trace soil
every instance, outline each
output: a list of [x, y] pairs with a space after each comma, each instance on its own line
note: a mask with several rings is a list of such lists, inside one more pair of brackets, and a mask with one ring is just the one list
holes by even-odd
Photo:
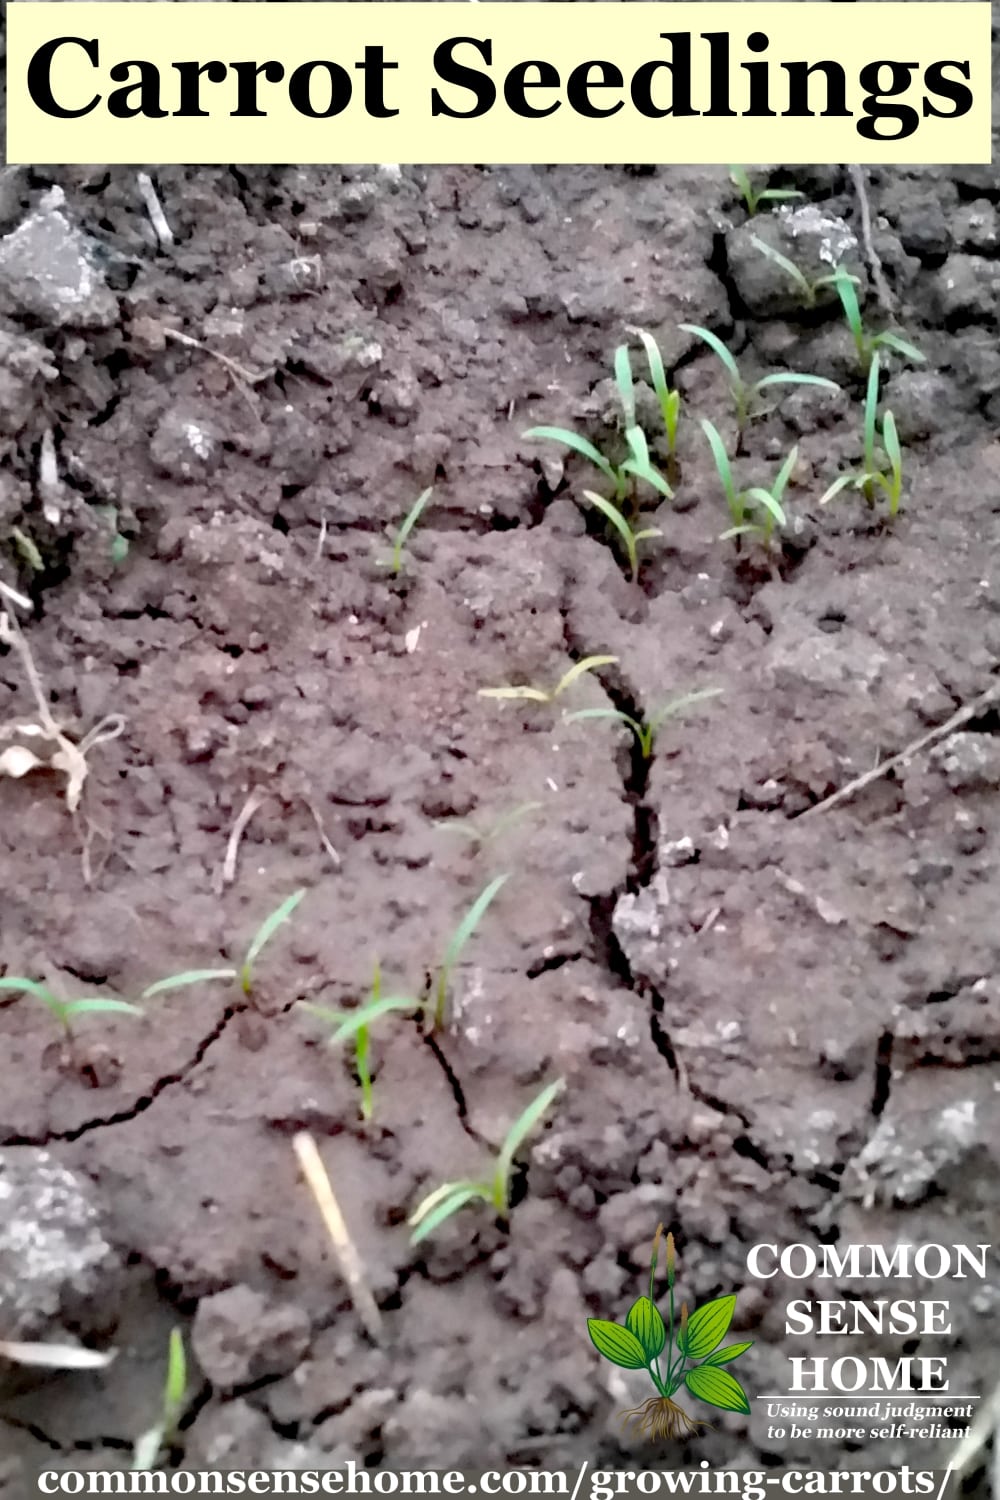
[[[112, 1366], [7, 1391], [0, 1418], [11, 1495], [39, 1468], [116, 1467], [157, 1414], [169, 1328], [183, 1326], [191, 1353], [189, 1399], [172, 1461], [185, 1466], [536, 1465], [676, 1463], [942, 1467], [947, 1444], [773, 1442], [762, 1402], [667, 1450], [623, 1434], [619, 1413], [649, 1395], [641, 1380], [598, 1359], [585, 1319], [623, 1317], [642, 1289], [658, 1222], [675, 1233], [679, 1290], [690, 1305], [736, 1291], [741, 1379], [752, 1396], [788, 1389], [788, 1357], [828, 1350], [785, 1334], [788, 1297], [935, 1295], [929, 1284], [755, 1281], [745, 1263], [752, 1244], [991, 1243], [996, 1225], [1000, 1110], [1000, 751], [993, 707], [831, 809], [811, 808], [990, 689], [1000, 665], [997, 172], [991, 168], [871, 170], [876, 245], [924, 367], [891, 358], [886, 395], [905, 439], [905, 497], [896, 524], [847, 494], [820, 508], [821, 491], [859, 458], [862, 380], [837, 308], [750, 315], [728, 257], [746, 213], [722, 168], [157, 169], [152, 175], [175, 244], [158, 245], [132, 169], [5, 170], [0, 208], [7, 235], [49, 199], [100, 266], [103, 294], [87, 316], [14, 300], [3, 315], [2, 578], [34, 601], [20, 619], [54, 715], [75, 738], [116, 714], [124, 732], [93, 747], [79, 817], [70, 817], [57, 771], [0, 780], [1, 967], [76, 995], [131, 997], [169, 973], [238, 963], [258, 922], [295, 889], [307, 894], [259, 960], [252, 997], [220, 980], [158, 995], [134, 1016], [83, 1016], [67, 1051], [41, 1003], [0, 995], [0, 1143], [8, 1154], [40, 1146], [91, 1189], [122, 1270]], [[677, 502], [652, 505], [636, 583], [581, 496], [596, 477], [581, 460], [522, 437], [532, 424], [567, 424], [613, 447], [611, 355], [633, 325], [653, 330], [683, 394]], [[768, 480], [796, 442], [788, 545], [770, 555], [718, 539], [728, 516], [696, 417], [733, 431], [718, 360], [682, 323], [704, 324], [728, 339], [748, 371], [809, 370], [841, 381], [839, 397], [795, 388], [748, 431], [745, 477]], [[464, 911], [497, 873], [509, 874], [452, 976], [448, 1024], [435, 1035], [404, 1013], [373, 1030], [375, 1119], [365, 1124], [351, 1058], [297, 1002], [344, 1008], [365, 998], [378, 960], [386, 993], [421, 994]], [[438, 1183], [484, 1173], [511, 1120], [556, 1076], [566, 1088], [518, 1158], [509, 1221], [473, 1206], [412, 1247], [406, 1217]], [[947, 1353], [953, 1392], [975, 1397], [995, 1382], [996, 1279], [950, 1283], [953, 1333], [908, 1341], [905, 1353]], [[316, 1138], [385, 1325], [381, 1345], [365, 1335], [292, 1148], [302, 1128]], [[721, 695], [665, 723], [649, 761], [613, 723], [563, 719], [563, 706], [650, 714], [674, 695], [714, 687]], [[857, 201], [846, 170], [821, 168], [765, 172], [858, 229]], [[615, 656], [551, 704], [492, 701], [479, 688], [551, 684], [591, 654]], [[382, 567], [383, 535], [433, 485], [399, 580]], [[0, 723], [36, 715], [19, 657], [0, 658]], [[44, 431], [52, 430], [60, 479], [56, 521], [37, 478]], [[485, 829], [523, 803], [537, 804], [477, 847], [454, 830], [465, 819]], [[891, 1340], [859, 1337], [829, 1352], [901, 1352]], [[226, 849], [249, 798], [251, 809], [226, 880]]]

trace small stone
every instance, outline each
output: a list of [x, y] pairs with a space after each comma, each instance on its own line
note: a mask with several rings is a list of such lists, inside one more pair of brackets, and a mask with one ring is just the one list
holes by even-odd
[[288, 1374], [302, 1361], [310, 1345], [311, 1325], [305, 1311], [298, 1306], [273, 1304], [248, 1286], [238, 1285], [202, 1299], [198, 1306], [192, 1330], [192, 1346], [203, 1373], [220, 1389], [231, 1390], [266, 1378]]
[[11, 233], [0, 240], [0, 290], [16, 312], [57, 328], [112, 328], [118, 318], [118, 301], [107, 287], [99, 265], [97, 244], [71, 223], [64, 208], [64, 193], [56, 186], [43, 197], [38, 208]]
[[189, 482], [212, 473], [218, 466], [222, 453], [220, 437], [208, 423], [192, 414], [173, 408], [162, 417], [151, 439], [150, 448], [151, 458], [158, 469], [173, 478]]
[[[811, 306], [823, 306], [837, 302], [837, 291], [830, 283], [816, 287], [815, 283], [829, 276], [840, 266], [859, 280], [859, 302], [864, 300], [866, 278], [857, 238], [846, 222], [813, 203], [753, 218], [731, 230], [727, 236], [728, 266], [737, 290], [750, 311], [759, 316], [774, 317], [794, 315]], [[814, 301], [789, 273], [754, 242], [761, 241], [796, 266], [815, 289]]]

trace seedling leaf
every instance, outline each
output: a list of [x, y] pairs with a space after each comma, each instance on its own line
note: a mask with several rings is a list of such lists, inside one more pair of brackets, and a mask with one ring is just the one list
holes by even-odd
[[634, 428], [636, 423], [635, 398], [631, 361], [628, 349], [624, 344], [616, 348], [614, 358], [615, 380], [621, 402], [626, 430]]
[[618, 660], [617, 656], [607, 655], [594, 655], [582, 659], [571, 667], [560, 680], [551, 697], [559, 697], [581, 676], [602, 666], [616, 664]]
[[149, 999], [159, 994], [205, 982], [220, 980], [233, 980], [239, 976], [234, 968], [222, 968], [220, 969], [205, 969], [185, 971], [165, 978], [154, 983], [143, 990], [140, 999]]
[[690, 1370], [683, 1377], [689, 1391], [699, 1400], [723, 1410], [750, 1414], [749, 1400], [743, 1388], [729, 1372], [716, 1367], [703, 1365]]
[[527, 439], [545, 439], [560, 442], [587, 459], [597, 467], [613, 482], [615, 477], [611, 464], [597, 448], [585, 438], [567, 429], [545, 426], [540, 426], [527, 431], [522, 435]]
[[914, 346], [894, 333], [885, 332], [875, 336], [877, 343], [895, 350], [911, 360], [920, 363], [925, 362], [926, 357]]
[[607, 1320], [588, 1319], [588, 1330], [593, 1343], [603, 1358], [620, 1367], [630, 1369], [644, 1369], [649, 1362], [643, 1344], [630, 1329]]
[[302, 888], [292, 894], [264, 919], [253, 938], [247, 951], [244, 967], [244, 974], [250, 970], [263, 949], [271, 939], [279, 927], [287, 920], [306, 894], [306, 889]]
[[497, 877], [488, 884], [476, 899], [455, 930], [447, 947], [441, 966], [438, 979], [434, 1020], [435, 1026], [441, 1026], [444, 1021], [450, 975], [462, 952], [496, 895], [509, 878], [508, 873]]
[[784, 526], [786, 521], [786, 515], [781, 505], [772, 493], [759, 486], [754, 486], [746, 492], [747, 498], [753, 500], [767, 511], [779, 526]]
[[735, 386], [742, 385], [742, 378], [735, 358], [723, 342], [711, 331], [697, 325], [682, 324], [678, 326], [682, 331], [695, 335], [707, 344], [721, 361]]
[[63, 1003], [62, 1009], [67, 1018], [81, 1014], [108, 1013], [142, 1015], [140, 1007], [125, 1001], [101, 997], [88, 997]]
[[754, 1341], [746, 1341], [719, 1349], [708, 1355], [702, 1362], [702, 1366], [720, 1366], [733, 1361], [751, 1347]]
[[414, 1232], [411, 1236], [411, 1243], [416, 1244], [428, 1236], [446, 1220], [468, 1203], [477, 1199], [486, 1199], [489, 1195], [484, 1185], [471, 1182], [446, 1184], [424, 1199], [409, 1221]]
[[751, 241], [756, 248], [784, 271], [803, 294], [808, 305], [815, 303], [815, 289], [798, 266], [783, 254], [756, 235], [751, 235]]
[[515, 1155], [519, 1147], [539, 1122], [565, 1085], [565, 1080], [560, 1078], [545, 1088], [525, 1109], [510, 1128], [498, 1154], [493, 1181], [493, 1201], [499, 1212], [506, 1212], [508, 1207], [509, 1177]]
[[678, 1335], [678, 1348], [689, 1359], [702, 1359], [718, 1346], [728, 1330], [735, 1310], [736, 1296], [730, 1295], [725, 1297], [714, 1299], [695, 1311]]
[[756, 390], [771, 386], [782, 384], [795, 384], [815, 386], [836, 391], [840, 391], [840, 386], [834, 381], [828, 378], [805, 373], [785, 372], [766, 375], [754, 385]]
[[649, 721], [654, 730], [660, 728], [667, 719], [681, 712], [699, 702], [720, 696], [724, 691], [720, 686], [706, 689], [694, 691], [672, 700], [656, 712]]
[[649, 1297], [643, 1296], [634, 1303], [627, 1316], [626, 1325], [639, 1341], [646, 1355], [646, 1362], [658, 1358], [662, 1352], [666, 1343], [666, 1330], [662, 1316]]
[[510, 700], [526, 700], [547, 703], [553, 695], [541, 690], [528, 686], [504, 686], [506, 687], [479, 689], [478, 696], [495, 699]]
[[396, 537], [396, 549], [400, 552], [413, 529], [430, 500], [433, 493], [433, 487], [428, 487], [423, 491], [409, 511], [401, 525]]

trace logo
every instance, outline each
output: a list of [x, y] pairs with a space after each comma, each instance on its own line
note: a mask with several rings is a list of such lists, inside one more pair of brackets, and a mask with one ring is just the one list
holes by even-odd
[[623, 1326], [608, 1320], [588, 1319], [589, 1336], [602, 1357], [621, 1368], [647, 1370], [657, 1394], [621, 1416], [624, 1424], [649, 1439], [684, 1439], [710, 1423], [692, 1418], [673, 1398], [682, 1386], [699, 1401], [722, 1410], [750, 1414], [749, 1400], [742, 1386], [725, 1367], [751, 1347], [753, 1340], [720, 1347], [734, 1317], [736, 1294], [714, 1299], [688, 1315], [687, 1305], [682, 1301], [679, 1320], [675, 1316], [675, 1248], [672, 1232], [666, 1238], [666, 1274], [668, 1290], [668, 1317], [666, 1322], [652, 1299], [663, 1225], [657, 1227], [652, 1250], [648, 1294], [635, 1300]]

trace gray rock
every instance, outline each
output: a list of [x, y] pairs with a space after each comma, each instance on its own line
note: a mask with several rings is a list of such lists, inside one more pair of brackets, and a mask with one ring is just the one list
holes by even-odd
[[961, 253], [951, 255], [937, 273], [934, 285], [940, 315], [946, 320], [959, 319], [966, 321], [988, 320], [996, 318], [1000, 301], [1000, 266], [996, 261], [979, 256]]
[[736, 289], [752, 313], [761, 316], [777, 317], [795, 315], [808, 306], [823, 306], [837, 302], [837, 293], [831, 285], [816, 287], [814, 303], [786, 270], [757, 246], [759, 240], [797, 266], [811, 284], [832, 274], [840, 264], [861, 282], [858, 289], [859, 302], [864, 300], [866, 277], [857, 237], [844, 221], [813, 203], [758, 216], [728, 232], [727, 239], [728, 264]]
[[199, 1304], [192, 1329], [192, 1346], [199, 1364], [207, 1377], [218, 1387], [229, 1390], [269, 1377], [288, 1374], [301, 1362], [310, 1344], [311, 1326], [307, 1314], [297, 1306], [272, 1304], [250, 1287], [239, 1285], [202, 1299]]
[[151, 439], [150, 456], [159, 470], [173, 478], [188, 482], [196, 480], [211, 473], [218, 467], [222, 454], [220, 437], [210, 424], [193, 413], [172, 407], [161, 419]]
[[931, 759], [943, 770], [949, 786], [953, 791], [985, 791], [1000, 785], [1000, 746], [991, 735], [962, 730], [952, 735], [931, 751]]
[[961, 205], [954, 216], [952, 225], [955, 241], [962, 248], [995, 256], [1000, 238], [1000, 220], [995, 206], [988, 199], [978, 199], [971, 203]]
[[118, 302], [105, 283], [94, 244], [79, 228], [72, 224], [64, 208], [64, 194], [60, 188], [53, 188], [43, 197], [38, 208], [11, 233], [0, 239], [0, 290], [16, 312], [37, 319], [50, 326], [93, 329], [112, 327], [118, 319]]
[[935, 372], [922, 369], [903, 371], [893, 377], [885, 393], [884, 404], [893, 412], [900, 440], [904, 444], [953, 430], [955, 423], [955, 407], [952, 381]]
[[11, 1147], [0, 1150], [0, 1325], [6, 1338], [21, 1340], [65, 1337], [66, 1332], [87, 1333], [108, 1331], [115, 1323], [124, 1269], [102, 1232], [101, 1213], [86, 1182], [61, 1166], [47, 1151], [29, 1147]]

